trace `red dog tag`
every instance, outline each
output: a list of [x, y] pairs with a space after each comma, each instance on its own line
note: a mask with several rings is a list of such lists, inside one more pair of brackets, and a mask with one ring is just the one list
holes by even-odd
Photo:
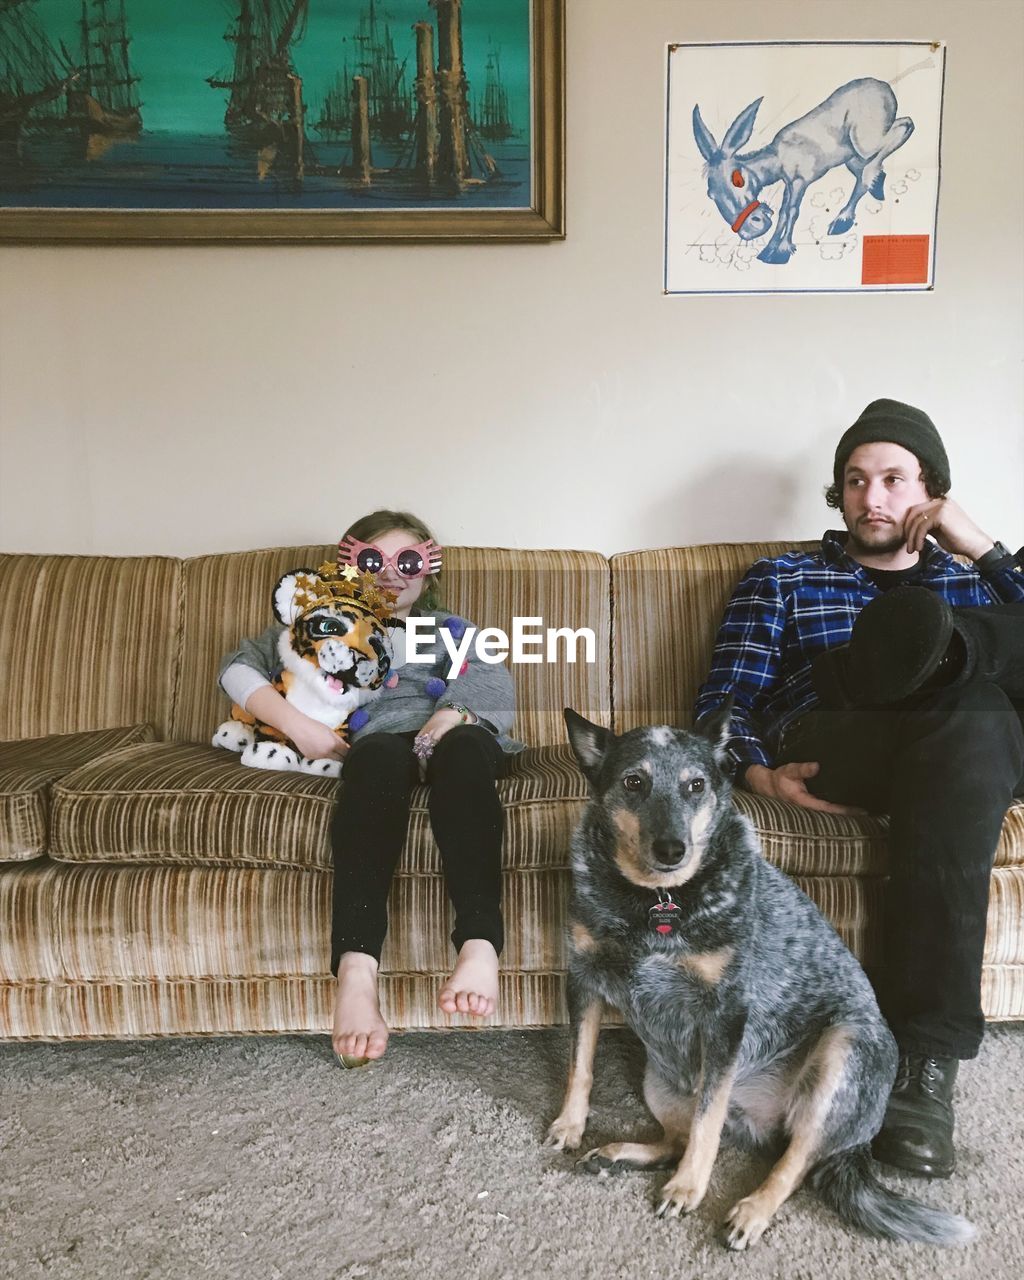
[[671, 900], [671, 899], [658, 901], [649, 911], [649, 919], [652, 927], [661, 934], [666, 935], [673, 933], [678, 927], [681, 908]]

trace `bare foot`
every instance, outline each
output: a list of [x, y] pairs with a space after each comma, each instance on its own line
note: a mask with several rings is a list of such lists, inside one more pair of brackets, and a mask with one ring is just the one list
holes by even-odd
[[377, 961], [371, 956], [357, 951], [343, 954], [339, 967], [333, 1026], [332, 1043], [334, 1052], [355, 1058], [377, 1059], [383, 1055], [386, 1049], [389, 1031], [380, 1014], [377, 990]]
[[462, 1012], [484, 1017], [494, 1012], [498, 993], [498, 956], [490, 941], [479, 939], [468, 939], [459, 951], [457, 962], [451, 977], [441, 990], [438, 997], [439, 1008], [448, 1013]]

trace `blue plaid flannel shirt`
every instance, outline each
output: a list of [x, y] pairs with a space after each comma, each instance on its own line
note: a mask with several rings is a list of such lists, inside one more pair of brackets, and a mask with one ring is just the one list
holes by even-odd
[[[695, 708], [695, 721], [712, 712], [730, 692], [735, 696], [728, 750], [739, 765], [760, 764], [771, 768], [785, 728], [818, 704], [810, 675], [811, 661], [820, 651], [848, 643], [856, 616], [869, 601], [881, 594], [862, 566], [844, 551], [845, 532], [827, 531], [818, 552], [793, 551], [777, 558], [758, 560], [738, 584], [726, 608], [716, 640], [709, 677], [699, 691]], [[929, 540], [916, 584], [936, 590], [951, 606], [982, 606], [994, 603], [1024, 602], [1024, 570], [1020, 567], [1024, 554], [982, 576], [976, 568], [962, 564]]]

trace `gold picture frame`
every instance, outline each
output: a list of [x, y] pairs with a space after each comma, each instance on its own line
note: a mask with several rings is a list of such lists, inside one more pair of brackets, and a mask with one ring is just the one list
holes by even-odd
[[[0, 163], [0, 243], [233, 243], [301, 243], [503, 241], [536, 241], [564, 239], [565, 75], [565, 0], [525, 0], [529, 5], [529, 125], [521, 131], [526, 138], [521, 168], [529, 173], [528, 198], [513, 207], [457, 207], [462, 188], [458, 177], [450, 179], [451, 203], [435, 198], [397, 207], [326, 208], [100, 207], [43, 205], [25, 206], [5, 197], [4, 171]], [[442, 25], [460, 17], [475, 0], [421, 0], [425, 18], [437, 23], [437, 100], [446, 107], [442, 48], [455, 49], [461, 59], [462, 25], [454, 35]], [[62, 38], [66, 92], [82, 82]], [[413, 108], [423, 112], [423, 77], [417, 75]], [[353, 77], [350, 113], [361, 109], [358, 83]], [[372, 195], [377, 170], [366, 167], [365, 189]], [[302, 113], [294, 137], [305, 139], [307, 115]], [[349, 158], [355, 154], [357, 130], [353, 127]], [[366, 0], [350, 0], [354, 10], [362, 2], [365, 17]], [[298, 111], [304, 111], [299, 88]], [[422, 65], [434, 69], [434, 58]], [[19, 152], [32, 151], [19, 143]]]

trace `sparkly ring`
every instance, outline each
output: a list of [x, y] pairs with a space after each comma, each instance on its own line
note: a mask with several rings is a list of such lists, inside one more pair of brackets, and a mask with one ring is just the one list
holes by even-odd
[[420, 732], [413, 741], [413, 753], [424, 765], [433, 753], [436, 744], [432, 734], [429, 732]]

